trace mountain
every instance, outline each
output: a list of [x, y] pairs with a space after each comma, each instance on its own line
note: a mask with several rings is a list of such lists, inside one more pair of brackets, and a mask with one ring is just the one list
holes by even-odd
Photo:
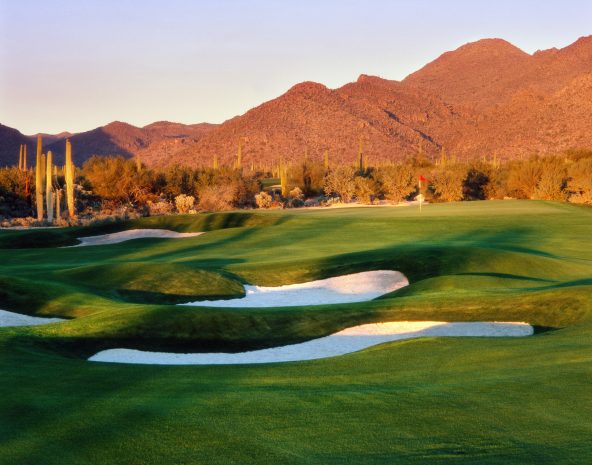
[[574, 43], [562, 49], [553, 49], [537, 52], [531, 55], [501, 39], [485, 39], [464, 45], [454, 51], [445, 53], [432, 62], [405, 78], [404, 83], [423, 88], [440, 96], [447, 102], [454, 105], [465, 105], [480, 111], [486, 110], [496, 105], [507, 104], [516, 92], [529, 91], [546, 96], [558, 91], [565, 87], [579, 75], [592, 73], [592, 36], [580, 38]]
[[457, 133], [455, 126], [462, 117], [437, 97], [421, 90], [403, 86], [400, 82], [362, 75], [357, 81], [335, 90], [313, 82], [300, 83], [281, 96], [228, 121], [209, 132], [197, 143], [180, 152], [177, 156], [180, 162], [192, 165], [209, 165], [215, 154], [222, 163], [231, 163], [236, 155], [239, 138], [243, 144], [242, 155], [245, 163], [262, 161], [299, 160], [306, 154], [312, 159], [321, 159], [326, 149], [334, 162], [351, 162], [357, 159], [360, 137], [364, 153], [371, 159], [399, 159], [417, 151], [420, 143], [427, 152], [437, 152], [440, 148], [439, 140], [431, 135], [444, 133], [444, 127], [449, 129], [448, 137], [453, 140]]
[[73, 134], [64, 130], [62, 133], [56, 134], [39, 133], [29, 136], [28, 137], [31, 143], [35, 144], [36, 146], [37, 138], [40, 134], [42, 137], [43, 145], [44, 147], [51, 144], [56, 142], [65, 140], [67, 138], [71, 137]]
[[23, 144], [27, 145], [27, 163], [29, 166], [35, 155], [35, 145], [31, 142], [29, 138], [16, 129], [0, 124], [0, 167], [15, 165], [18, 165], [19, 153], [19, 147]]
[[405, 79], [404, 84], [417, 86], [439, 95], [450, 104], [474, 113], [476, 117], [475, 122], [463, 129], [463, 136], [447, 147], [459, 155], [467, 157], [487, 155], [497, 152], [503, 158], [512, 158], [537, 153], [541, 154], [573, 148], [592, 148], [592, 135], [589, 117], [592, 111], [592, 36], [581, 38], [565, 48], [540, 51], [530, 55], [499, 39], [488, 39], [465, 45], [452, 52], [448, 52]]
[[[148, 166], [163, 166], [178, 163], [194, 166], [210, 166], [215, 155], [221, 163], [230, 164], [234, 161], [240, 140], [244, 164], [299, 160], [306, 156], [320, 160], [327, 150], [333, 163], [351, 163], [357, 159], [360, 140], [364, 151], [371, 162], [400, 159], [422, 150], [429, 156], [436, 156], [443, 148], [460, 158], [479, 158], [497, 153], [498, 158], [517, 158], [535, 153], [544, 154], [572, 148], [592, 148], [592, 129], [589, 116], [592, 112], [592, 35], [579, 39], [567, 47], [527, 53], [502, 39], [483, 39], [447, 52], [400, 82], [364, 75], [338, 89], [330, 89], [320, 83], [304, 82], [296, 85], [283, 94], [219, 125], [202, 124], [190, 125], [161, 121], [139, 128], [119, 121], [71, 137], [76, 163], [81, 163], [92, 155], [119, 154], [128, 157], [138, 156]], [[22, 134], [4, 127], [0, 134], [0, 161], [16, 159]], [[64, 148], [63, 138], [46, 146], [57, 154], [59, 164]]]
[[525, 157], [535, 153], [543, 154], [573, 148], [592, 148], [592, 74], [582, 74], [557, 91], [545, 95], [531, 90], [522, 90], [515, 93], [506, 104], [498, 106], [481, 115], [476, 125], [467, 128], [462, 140], [453, 148], [456, 153], [467, 157], [473, 154], [492, 154], [496, 151], [501, 158]]
[[592, 133], [587, 115], [592, 112], [590, 77], [592, 71], [592, 36], [582, 38], [565, 48], [540, 51], [531, 55], [501, 39], [486, 39], [464, 45], [454, 51], [448, 52], [400, 82], [363, 75], [355, 82], [332, 91], [321, 84], [307, 82], [296, 85], [285, 94], [224, 123], [204, 136], [199, 142], [179, 152], [178, 159], [184, 163], [194, 165], [209, 164], [214, 154], [228, 164], [235, 156], [239, 137], [243, 142], [243, 160], [261, 160], [300, 159], [305, 151], [313, 158], [319, 158], [326, 149], [334, 161], [353, 162], [357, 157], [358, 139], [363, 138], [364, 151], [372, 160], [399, 159], [417, 152], [420, 143], [428, 155], [433, 155], [443, 148], [461, 158], [479, 158], [497, 153], [499, 158], [512, 158], [537, 153], [541, 154], [579, 147], [592, 148]]
[[148, 146], [138, 150], [137, 154], [143, 162], [150, 166], [160, 167], [169, 165], [173, 163], [177, 163], [179, 159], [178, 154], [188, 147], [196, 144], [205, 134], [214, 129], [218, 125], [207, 123], [202, 123], [187, 125], [162, 121], [153, 123], [142, 128], [147, 133], [149, 141]]
[[[203, 135], [216, 125], [204, 124], [187, 125], [163, 121], [154, 123], [141, 128], [122, 122], [116, 121], [92, 130], [75, 134], [70, 137], [72, 144], [75, 162], [80, 165], [92, 155], [119, 155], [129, 158], [139, 156], [145, 164], [152, 166], [170, 164], [175, 153], [186, 146], [196, 143]], [[63, 140], [59, 140], [46, 146], [46, 150], [52, 150], [56, 157], [56, 163], [62, 163], [65, 149], [65, 144]]]
[[[44, 151], [52, 150], [55, 162], [59, 164], [64, 163], [65, 139], [70, 138], [73, 148], [75, 163], [80, 165], [92, 155], [119, 155], [129, 158], [139, 156], [145, 164], [152, 166], [162, 166], [173, 163], [177, 152], [197, 142], [205, 134], [217, 125], [205, 123], [194, 124], [188, 125], [163, 121], [153, 123], [141, 128], [122, 122], [116, 121], [89, 131], [73, 134], [66, 132], [54, 135], [48, 134], [42, 134]], [[31, 136], [25, 136], [15, 129], [0, 124], [0, 166], [16, 164], [18, 160], [19, 145], [25, 143], [28, 147], [28, 154], [34, 153], [38, 134]]]
[[504, 99], [523, 84], [523, 72], [531, 58], [530, 55], [502, 39], [484, 39], [479, 41], [461, 46], [457, 50], [445, 53], [416, 72], [406, 77], [403, 82], [418, 87], [428, 90], [438, 95], [451, 104], [458, 105], [465, 105], [479, 109], [486, 108]]

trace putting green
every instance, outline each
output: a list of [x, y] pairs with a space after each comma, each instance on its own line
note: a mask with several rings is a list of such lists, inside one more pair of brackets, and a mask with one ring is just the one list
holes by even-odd
[[[38, 464], [119, 463], [295, 464], [470, 463], [586, 463], [592, 461], [592, 399], [589, 382], [592, 377], [592, 245], [592, 209], [557, 203], [530, 201], [509, 201], [430, 205], [422, 213], [406, 208], [250, 212], [143, 219], [123, 224], [81, 229], [0, 232], [0, 308], [34, 315], [73, 318], [57, 325], [0, 329], [0, 463]], [[83, 359], [100, 350], [120, 347], [167, 351], [241, 351], [302, 342], [360, 324], [396, 320], [482, 321], [526, 321], [539, 327], [540, 333], [528, 338], [434, 338], [393, 342], [332, 359], [260, 366], [165, 367], [90, 363]], [[183, 307], [167, 304], [187, 295], [237, 296], [244, 283], [273, 286], [379, 269], [399, 270], [408, 277], [411, 285], [371, 302], [315, 307], [260, 308], [251, 310]], [[184, 232], [209, 231], [205, 235], [177, 240], [145, 239], [98, 247], [57, 248], [75, 243], [75, 238], [136, 228], [161, 228]]]

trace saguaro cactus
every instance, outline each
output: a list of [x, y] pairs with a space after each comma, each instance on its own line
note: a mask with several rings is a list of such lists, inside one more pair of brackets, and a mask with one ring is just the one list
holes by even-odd
[[36, 196], [36, 201], [37, 217], [38, 221], [42, 221], [44, 216], [43, 197], [43, 183], [45, 172], [45, 167], [43, 162], [42, 151], [42, 138], [40, 134], [37, 139], [36, 166], [35, 190]]
[[56, 201], [55, 199], [56, 207], [56, 219], [59, 221], [61, 218], [61, 196], [62, 190], [60, 189], [56, 189]]
[[52, 177], [53, 173], [52, 162], [52, 152], [48, 151], [47, 155], [46, 178], [46, 196], [47, 218], [48, 222], [53, 223], [54, 200], [53, 199], [53, 186]]
[[75, 211], [74, 188], [74, 173], [75, 169], [72, 158], [72, 152], [71, 143], [69, 139], [66, 140], [65, 172], [66, 190], [66, 194], [68, 210], [68, 214], [70, 217], [74, 217], [76, 213]]
[[26, 171], [27, 169], [27, 145], [25, 144], [23, 144], [23, 171]]
[[325, 150], [324, 155], [324, 165], [325, 171], [328, 171], [329, 169], [329, 151], [327, 150]]
[[279, 167], [280, 175], [281, 195], [284, 197], [288, 197], [287, 168], [283, 163], [280, 163], [280, 169]]
[[24, 169], [22, 168], [23, 152], [23, 144], [19, 145], [19, 160], [18, 169], [20, 170]]
[[364, 158], [363, 151], [363, 141], [361, 137], [359, 139], [358, 162], [359, 162], [359, 170], [360, 174], [363, 174], [364, 170], [364, 165], [363, 156]]
[[213, 161], [212, 166], [214, 170], [217, 170], [219, 167], [218, 161], [218, 157], [216, 153], [213, 157]]
[[241, 169], [242, 165], [242, 143], [240, 139], [239, 138], [237, 153], [236, 167], [237, 169]]

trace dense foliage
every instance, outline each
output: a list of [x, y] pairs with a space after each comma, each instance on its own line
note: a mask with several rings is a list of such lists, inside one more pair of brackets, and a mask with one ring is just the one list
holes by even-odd
[[[128, 160], [122, 157], [91, 156], [77, 172], [77, 210], [82, 218], [113, 214], [123, 210], [140, 216], [203, 211], [219, 211], [242, 208], [296, 207], [330, 201], [373, 203], [377, 201], [398, 202], [415, 199], [419, 192], [418, 179], [421, 175], [427, 180], [421, 187], [421, 193], [426, 200], [433, 202], [514, 198], [522, 199], [565, 200], [576, 203], [592, 203], [592, 151], [580, 150], [549, 156], [501, 162], [497, 160], [459, 161], [447, 158], [444, 152], [438, 160], [430, 161], [420, 154], [403, 162], [364, 167], [344, 165], [330, 167], [304, 158], [303, 162], [260, 170], [232, 167], [206, 168], [196, 169], [183, 166], [174, 166], [163, 169], [148, 169], [136, 160]], [[32, 170], [20, 170], [15, 167], [0, 168], [0, 218], [30, 217], [34, 215]], [[63, 174], [57, 170], [56, 180], [63, 183]]]

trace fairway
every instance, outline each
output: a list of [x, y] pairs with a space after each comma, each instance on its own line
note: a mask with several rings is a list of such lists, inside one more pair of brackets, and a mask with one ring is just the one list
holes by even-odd
[[[484, 201], [426, 205], [421, 214], [413, 207], [250, 211], [147, 218], [86, 228], [15, 231], [0, 231], [0, 309], [36, 316], [69, 319], [50, 325], [0, 328], [0, 463], [29, 465], [108, 464], [354, 464], [583, 464], [592, 462], [592, 247], [592, 209], [563, 203], [538, 201]], [[118, 348], [181, 352], [238, 352], [295, 344], [330, 335], [351, 326], [388, 321], [517, 321], [535, 325], [535, 335], [523, 338], [428, 338], [390, 342], [350, 354], [318, 360], [260, 365], [166, 366], [96, 363], [85, 360], [99, 351]], [[244, 285], [280, 286], [375, 270], [398, 270], [408, 278], [409, 285], [371, 301], [330, 305], [251, 308], [198, 307], [174, 305], [199, 300], [235, 299], [244, 296]], [[105, 245], [75, 247], [78, 238], [134, 229], [161, 229], [202, 235], [178, 239], [146, 238]]]

